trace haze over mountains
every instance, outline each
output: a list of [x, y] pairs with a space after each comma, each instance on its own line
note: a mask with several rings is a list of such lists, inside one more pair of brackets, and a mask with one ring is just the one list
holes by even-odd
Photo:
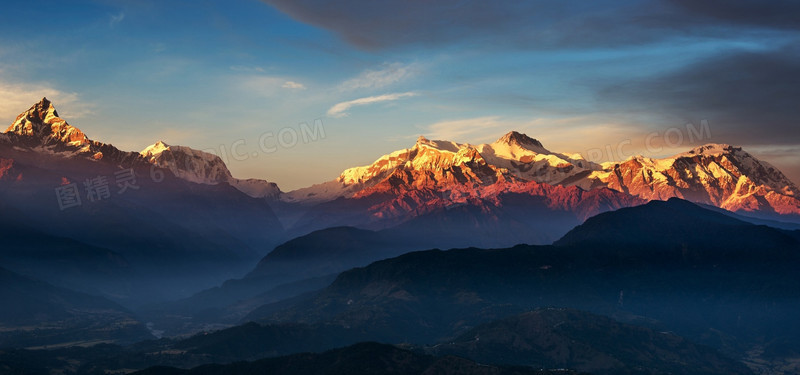
[[[90, 138], [60, 117], [50, 100], [43, 99], [21, 114], [0, 137], [0, 218], [2, 273], [6, 298], [25, 302], [2, 318], [3, 345], [19, 347], [94, 342], [127, 343], [163, 335], [178, 336], [255, 321], [260, 322], [182, 341], [165, 340], [136, 347], [100, 347], [54, 355], [106, 370], [124, 369], [94, 363], [105, 354], [138, 370], [158, 364], [190, 368], [210, 361], [253, 361], [264, 357], [332, 349], [365, 341], [414, 344], [404, 348], [363, 345], [301, 358], [331, 368], [350, 368], [347, 359], [376, 353], [394, 368], [424, 371], [441, 367], [449, 371], [491, 363], [491, 373], [515, 373], [513, 366], [561, 367], [595, 373], [682, 373], [747, 373], [761, 367], [791, 373], [800, 349], [793, 337], [800, 332], [792, 317], [800, 312], [796, 267], [800, 265], [800, 190], [777, 169], [735, 146], [710, 143], [662, 160], [638, 156], [619, 162], [596, 164], [577, 154], [550, 151], [537, 139], [512, 131], [491, 144], [473, 145], [420, 137], [413, 146], [379, 157], [373, 164], [344, 170], [337, 179], [287, 193], [264, 179], [237, 180], [219, 156], [159, 141], [140, 152], [129, 152]], [[188, 373], [293, 368], [300, 356], [228, 367], [198, 368]], [[226, 351], [245, 336], [257, 343], [249, 354]], [[49, 356], [46, 351], [0, 352], [2, 358]], [[619, 348], [590, 338], [603, 334], [619, 337]], [[645, 341], [660, 355], [655, 359], [634, 350]], [[58, 362], [40, 370], [67, 369], [70, 361]], [[185, 373], [181, 370], [155, 368], [147, 373]], [[519, 338], [511, 327], [524, 327], [528, 335]], [[442, 355], [452, 354], [470, 358], [463, 363]], [[67, 373], [91, 373], [87, 367]], [[557, 351], [540, 338], [550, 338]], [[144, 353], [162, 353], [143, 360]]]

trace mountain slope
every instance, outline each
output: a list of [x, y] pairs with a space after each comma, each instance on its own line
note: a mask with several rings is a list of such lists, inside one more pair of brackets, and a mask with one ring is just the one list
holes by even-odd
[[163, 316], [181, 316], [180, 323], [185, 324], [190, 316], [194, 327], [213, 322], [217, 323], [234, 324], [253, 310], [266, 303], [282, 300], [324, 288], [332, 282], [336, 274], [352, 268], [365, 266], [372, 262], [424, 247], [418, 247], [417, 241], [404, 237], [391, 230], [377, 232], [349, 227], [335, 227], [314, 232], [288, 241], [278, 246], [263, 258], [250, 272], [240, 279], [228, 280], [219, 286], [205, 290], [185, 299], [156, 307], [154, 311], [146, 313], [154, 321], [161, 321]]
[[282, 193], [277, 185], [268, 181], [257, 179], [249, 179], [245, 180], [234, 178], [221, 158], [215, 155], [183, 146], [172, 146], [160, 141], [139, 152], [147, 161], [159, 167], [169, 169], [178, 177], [196, 183], [213, 185], [223, 183], [227, 183], [253, 198], [262, 198], [275, 199]]
[[462, 184], [472, 187], [491, 184], [500, 181], [533, 181], [553, 184], [566, 178], [576, 175], [585, 170], [598, 169], [597, 165], [584, 160], [578, 155], [568, 156], [547, 151], [537, 140], [516, 132], [510, 132], [494, 143], [475, 146], [447, 141], [433, 141], [421, 136], [412, 148], [397, 151], [381, 157], [369, 166], [351, 168], [344, 171], [336, 180], [287, 193], [283, 199], [291, 201], [310, 202], [323, 202], [342, 197], [349, 198], [358, 195], [363, 190], [389, 180], [389, 186], [396, 186], [399, 182], [417, 188], [436, 188], [446, 190]]
[[141, 323], [136, 320], [130, 313], [118, 305], [106, 299], [75, 292], [22, 276], [0, 267], [0, 300], [6, 301], [4, 308], [0, 310], [0, 346], [19, 346], [52, 345], [61, 343], [103, 340], [131, 342], [152, 337]]
[[[540, 371], [531, 369], [498, 367], [482, 365], [468, 360], [454, 357], [435, 357], [419, 354], [389, 345], [374, 343], [362, 343], [317, 354], [298, 354], [285, 357], [266, 359], [250, 363], [244, 362], [226, 365], [208, 365], [186, 370], [157, 367], [135, 373], [140, 375], [217, 374], [253, 374], [258, 373], [302, 375], [307, 374], [385, 374], [389, 375], [422, 374], [522, 375], [527, 374], [548, 375], [550, 371]], [[560, 374], [572, 374], [567, 371], [559, 371]]]
[[468, 358], [484, 363], [524, 365], [535, 368], [570, 368], [595, 374], [623, 374], [646, 373], [681, 374], [751, 374], [745, 365], [723, 356], [712, 349], [694, 344], [685, 339], [670, 333], [660, 333], [646, 328], [619, 323], [611, 319], [575, 310], [550, 308], [533, 311], [481, 325], [465, 333], [452, 341], [431, 347], [428, 352], [439, 355], [446, 354]]
[[[398, 232], [404, 231], [406, 236], [428, 240], [423, 247], [483, 246], [488, 247], [500, 247], [523, 243], [545, 244], [553, 241], [587, 218], [598, 213], [643, 203], [642, 199], [608, 189], [583, 190], [577, 187], [556, 186], [534, 182], [511, 182], [499, 180], [473, 186], [456, 184], [445, 187], [417, 187], [414, 177], [402, 178], [395, 176], [361, 191], [351, 198], [343, 198], [315, 205], [295, 223], [290, 233], [300, 235], [326, 227], [339, 226], [352, 226], [376, 230], [397, 227]], [[435, 232], [434, 228], [439, 230], [437, 235], [426, 235], [426, 232]]]
[[708, 144], [668, 158], [660, 159], [653, 159], [637, 156], [619, 163], [603, 163], [603, 171], [596, 171], [582, 181], [575, 183], [584, 187], [603, 186], [635, 195], [648, 200], [657, 199], [664, 200], [675, 197], [699, 203], [709, 204], [732, 211], [755, 212], [765, 214], [796, 215], [800, 214], [799, 189], [776, 168], [765, 162], [759, 160], [740, 148], [722, 144]]
[[[645, 206], [624, 208], [612, 213], [604, 213], [588, 219], [585, 223], [575, 228], [554, 244], [560, 246], [615, 246], [619, 248], [634, 246], [641, 246], [682, 248], [688, 246], [699, 249], [706, 248], [710, 249], [721, 248], [730, 251], [738, 249], [791, 248], [797, 244], [794, 239], [780, 231], [769, 227], [754, 225], [724, 214], [710, 211], [694, 204], [677, 198], [672, 198], [667, 201], [653, 201]], [[610, 236], [611, 232], [625, 235]]]
[[126, 289], [134, 273], [127, 259], [114, 251], [85, 244], [72, 239], [49, 235], [36, 228], [29, 225], [30, 220], [25, 214], [0, 202], [0, 236], [3, 240], [0, 249], [0, 259], [4, 267], [12, 271], [71, 289], [94, 294], [112, 294]]
[[38, 152], [56, 155], [68, 158], [84, 158], [92, 160], [102, 160], [106, 162], [131, 166], [136, 166], [144, 164], [137, 153], [121, 151], [113, 146], [89, 139], [82, 131], [68, 124], [64, 119], [60, 118], [53, 104], [48, 99], [44, 98], [26, 111], [20, 114], [6, 130], [4, 139], [6, 143], [28, 147]]

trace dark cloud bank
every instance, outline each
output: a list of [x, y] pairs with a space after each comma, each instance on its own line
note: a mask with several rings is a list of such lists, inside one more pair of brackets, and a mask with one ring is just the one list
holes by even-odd
[[668, 41], [675, 42], [687, 38], [714, 40], [750, 40], [762, 47], [754, 49], [721, 49], [716, 55], [696, 60], [676, 71], [666, 71], [655, 76], [592, 87], [597, 91], [598, 111], [617, 112], [631, 111], [695, 121], [706, 118], [714, 128], [714, 141], [738, 144], [780, 146], [800, 146], [800, 21], [800, 0], [668, 0], [600, 1], [564, 0], [514, 1], [394, 0], [388, 1], [262, 0], [296, 19], [331, 31], [358, 48], [368, 50], [415, 48], [434, 48], [452, 45], [460, 45], [492, 53], [495, 48], [550, 50], [569, 48], [599, 48], [632, 47]]

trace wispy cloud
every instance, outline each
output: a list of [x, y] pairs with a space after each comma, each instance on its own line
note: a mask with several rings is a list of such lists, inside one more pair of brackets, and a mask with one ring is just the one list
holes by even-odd
[[80, 99], [79, 94], [72, 92], [65, 92], [57, 89], [45, 83], [10, 83], [0, 78], [0, 121], [10, 124], [18, 115], [43, 98], [46, 97], [54, 103], [57, 107], [61, 116], [68, 119], [78, 119], [93, 114], [92, 105]]
[[297, 91], [307, 90], [307, 88], [304, 84], [292, 79], [288, 77], [264, 74], [260, 74], [266, 70], [259, 67], [231, 66], [230, 69], [235, 72], [250, 73], [251, 74], [236, 74], [232, 80], [238, 89], [251, 93], [266, 97], [273, 97], [285, 94], [286, 90]]
[[258, 66], [234, 65], [229, 67], [231, 71], [240, 72], [256, 72], [261, 73], [265, 72], [265, 68]]
[[[613, 122], [601, 117], [591, 116], [581, 116], [561, 118], [538, 118], [530, 119], [508, 118], [496, 116], [479, 117], [441, 121], [425, 126], [423, 135], [430, 139], [472, 143], [476, 144], [493, 142], [509, 131], [519, 131], [537, 139], [553, 150], [585, 153], [586, 150], [609, 147], [624, 143], [628, 144], [625, 151], [638, 151], [637, 147], [643, 150], [644, 137], [652, 131], [639, 129], [634, 126]], [[616, 155], [608, 155], [609, 161]]]
[[399, 63], [392, 63], [385, 65], [382, 69], [376, 70], [367, 70], [363, 72], [356, 77], [343, 82], [338, 86], [341, 90], [346, 91], [360, 89], [364, 88], [371, 89], [381, 88], [397, 82], [412, 75], [416, 65], [407, 65]]
[[473, 140], [485, 140], [492, 135], [496, 134], [498, 130], [510, 126], [508, 122], [503, 120], [498, 116], [484, 116], [486, 117], [469, 118], [465, 119], [451, 120], [437, 122], [428, 126], [426, 137], [433, 139], [444, 140], [460, 141], [468, 139]]
[[285, 78], [265, 75], [244, 75], [236, 79], [237, 85], [240, 90], [266, 97], [273, 97], [281, 93], [286, 82], [287, 82]]
[[283, 88], [297, 90], [304, 90], [307, 88], [303, 84], [292, 81], [286, 81], [281, 87]]
[[118, 14], [112, 15], [109, 16], [109, 27], [113, 27], [121, 22], [125, 19], [125, 13], [123, 12], [119, 12]]
[[364, 105], [381, 102], [397, 100], [401, 98], [414, 96], [418, 94], [412, 92], [407, 92], [403, 93], [395, 93], [366, 97], [344, 102], [338, 103], [333, 106], [327, 111], [327, 115], [331, 117], [342, 117], [349, 116], [347, 112], [351, 107]]
[[153, 43], [150, 45], [151, 49], [151, 51], [155, 53], [159, 53], [164, 51], [167, 49], [167, 45], [166, 44], [161, 42], [156, 42], [158, 43]]

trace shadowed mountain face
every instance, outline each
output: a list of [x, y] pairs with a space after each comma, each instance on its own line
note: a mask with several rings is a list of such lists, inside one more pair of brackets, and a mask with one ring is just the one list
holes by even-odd
[[[524, 366], [528, 368], [566, 368], [598, 374], [751, 374], [745, 366], [711, 348], [695, 344], [673, 333], [659, 332], [643, 327], [619, 323], [609, 318], [571, 309], [541, 309], [480, 325], [455, 338], [433, 345], [417, 347], [413, 350], [437, 356], [454, 355], [484, 364]], [[168, 350], [185, 352], [185, 358], [204, 356], [215, 363], [227, 363], [295, 352], [320, 351], [368, 339], [372, 333], [329, 324], [307, 325], [288, 324], [284, 325], [261, 325], [249, 323], [245, 325], [207, 334], [200, 334], [170, 345]]]
[[[800, 264], [800, 244], [780, 230], [749, 224], [683, 201], [670, 200], [604, 214], [575, 229], [555, 246], [546, 247], [526, 246], [495, 250], [474, 249], [418, 252], [374, 263], [367, 267], [342, 273], [332, 285], [317, 295], [288, 309], [280, 310], [265, 308], [254, 312], [249, 318], [271, 321], [325, 322], [368, 332], [374, 337], [389, 341], [432, 342], [465, 332], [475, 325], [541, 306], [572, 307], [619, 317], [628, 321], [644, 322], [661, 330], [669, 330], [715, 346], [733, 355], [739, 355], [752, 346], [782, 340], [800, 332], [800, 327], [793, 317], [800, 311], [797, 268]], [[596, 229], [595, 244], [583, 243], [579, 233]], [[650, 234], [650, 225], [658, 227], [666, 235]], [[757, 236], [758, 242], [746, 241], [748, 236]], [[711, 233], [710, 240], [704, 239], [703, 233]]]
[[713, 212], [686, 201], [674, 198], [666, 202], [654, 201], [643, 207], [623, 208], [616, 212], [597, 215], [571, 231], [554, 244], [558, 246], [610, 246], [623, 247], [649, 245], [655, 248], [674, 248], [691, 247], [697, 249], [717, 249], [723, 251], [745, 250], [758, 259], [768, 254], [759, 254], [759, 250], [766, 248], [778, 249], [782, 248], [791, 249], [795, 244], [794, 239], [770, 227], [753, 225], [730, 216]]
[[[78, 374], [89, 374], [99, 369], [113, 370], [150, 368], [140, 373], [216, 373], [282, 373], [287, 370], [296, 373], [394, 373], [472, 373], [477, 370], [505, 373], [540, 373], [536, 369], [570, 369], [596, 374], [752, 374], [745, 366], [711, 348], [694, 344], [671, 332], [659, 332], [643, 327], [619, 323], [611, 319], [575, 310], [550, 308], [537, 310], [480, 325], [458, 337], [433, 345], [419, 346], [403, 345], [411, 352], [387, 345], [356, 343], [369, 339], [370, 333], [329, 324], [309, 325], [294, 324], [272, 325], [248, 324], [215, 332], [198, 334], [187, 339], [150, 341], [127, 347], [104, 345], [87, 348], [63, 348], [50, 351], [0, 350], [0, 363], [31, 373], [53, 373], [71, 367], [79, 368]], [[238, 363], [234, 366], [207, 365], [203, 363]], [[412, 359], [423, 367], [405, 367]], [[322, 353], [318, 354], [285, 355], [310, 352]], [[394, 360], [398, 355], [405, 359], [398, 363]], [[482, 365], [473, 368], [474, 361]], [[190, 372], [179, 368], [193, 368]], [[574, 372], [561, 370], [561, 374]], [[351, 345], [341, 349], [329, 349]]]
[[[131, 342], [152, 337], [142, 324], [134, 318], [132, 314], [120, 306], [106, 299], [71, 291], [19, 275], [4, 269], [0, 268], [0, 300], [5, 301], [4, 306], [0, 311], [0, 347], [15, 346], [20, 347], [103, 340], [108, 341]], [[29, 331], [35, 331], [36, 335], [31, 335]]]
[[[317, 353], [304, 352], [242, 363], [242, 356], [235, 356], [236, 360], [217, 362], [229, 364], [202, 364], [221, 358], [217, 353], [177, 349], [183, 345], [178, 342], [174, 348], [167, 345], [162, 340], [141, 343], [126, 348], [114, 345], [99, 345], [88, 348], [79, 347], [44, 350], [0, 349], [0, 370], [4, 373], [17, 373], [29, 375], [64, 373], [79, 375], [92, 375], [108, 371], [130, 373], [135, 369], [142, 369], [135, 374], [281, 374], [407, 374], [546, 375], [553, 374], [571, 375], [577, 372], [566, 370], [549, 371], [522, 367], [483, 365], [467, 359], [450, 356], [434, 356], [389, 345], [370, 342], [365, 342]], [[271, 339], [265, 336], [258, 341], [247, 341], [250, 346], [269, 346]], [[231, 342], [236, 347], [246, 347], [245, 342]], [[252, 339], [252, 335], [241, 335], [240, 340]], [[195, 342], [210, 341], [198, 336]], [[308, 342], [313, 342], [313, 336], [307, 336]], [[277, 337], [279, 342], [285, 342], [284, 337]], [[254, 328], [252, 324], [244, 327]]]
[[487, 185], [461, 185], [454, 181], [450, 187], [417, 186], [413, 175], [394, 186], [392, 180], [363, 191], [351, 198], [343, 198], [313, 206], [296, 222], [289, 232], [300, 234], [332, 226], [352, 226], [378, 230], [391, 228], [410, 237], [415, 237], [424, 247], [442, 247], [467, 246], [500, 247], [522, 243], [545, 244], [550, 243], [587, 218], [598, 213], [644, 203], [642, 199], [608, 189], [586, 191], [576, 187], [554, 186], [535, 182], [495, 181]]
[[[467, 227], [470, 232], [481, 232], [485, 235], [507, 233], [509, 238], [532, 234], [522, 222], [518, 226], [502, 225], [487, 218], [489, 214], [469, 205], [461, 205], [420, 217], [399, 226], [378, 231], [372, 231], [346, 227], [329, 228], [296, 238], [281, 245], [261, 260], [254, 270], [242, 279], [230, 280], [218, 288], [207, 290], [173, 306], [170, 310], [184, 316], [227, 316], [225, 322], [232, 323], [264, 303], [289, 296], [281, 291], [263, 292], [284, 283], [296, 283], [301, 281], [310, 288], [293, 289], [298, 294], [326, 286], [312, 281], [355, 267], [363, 267], [369, 263], [417, 249], [451, 245], [466, 245], [476, 237], [459, 234], [449, 235], [447, 228]], [[770, 246], [774, 249], [791, 247], [795, 240], [792, 232], [779, 232], [770, 228], [756, 226], [725, 215], [715, 215], [707, 210], [691, 203], [675, 199], [668, 202], [652, 201], [646, 209], [622, 209], [624, 215], [602, 214], [569, 233], [557, 244], [583, 248], [600, 248], [593, 251], [603, 254], [611, 249], [622, 251], [632, 246], [646, 247], [656, 256], [662, 250], [689, 254], [689, 245], [694, 252], [726, 247], [732, 257], [736, 251], [742, 250], [740, 255], [746, 257], [752, 248]], [[549, 219], [537, 226], [541, 230], [556, 231], [560, 219], [568, 221], [568, 215], [561, 216], [552, 211], [538, 213], [532, 216]], [[530, 196], [521, 194], [508, 198], [504, 214], [517, 211], [518, 216], [531, 215], [530, 206], [511, 204], [516, 200], [529, 200]], [[619, 236], [609, 236], [608, 233], [625, 233]], [[209, 315], [201, 311], [219, 310]], [[733, 236], [725, 237], [729, 231]]]
[[[335, 227], [314, 232], [291, 240], [278, 246], [258, 263], [253, 270], [240, 279], [231, 279], [219, 286], [205, 290], [185, 299], [152, 307], [146, 314], [151, 320], [164, 322], [170, 330], [183, 333], [184, 328], [192, 333], [191, 327], [200, 327], [208, 323], [234, 324], [259, 306], [323, 288], [330, 284], [337, 273], [356, 267], [365, 266], [374, 261], [388, 258], [418, 249], [416, 241], [398, 235], [390, 230], [377, 232], [349, 227]], [[180, 316], [179, 321], [163, 320], [165, 316]]]
[[133, 274], [129, 263], [125, 257], [111, 250], [85, 244], [72, 239], [49, 235], [30, 225], [31, 220], [20, 211], [0, 203], [0, 235], [3, 239], [3, 244], [0, 250], [0, 259], [5, 267], [35, 278], [46, 280], [54, 284], [94, 294], [113, 294], [128, 290], [128, 285]]

